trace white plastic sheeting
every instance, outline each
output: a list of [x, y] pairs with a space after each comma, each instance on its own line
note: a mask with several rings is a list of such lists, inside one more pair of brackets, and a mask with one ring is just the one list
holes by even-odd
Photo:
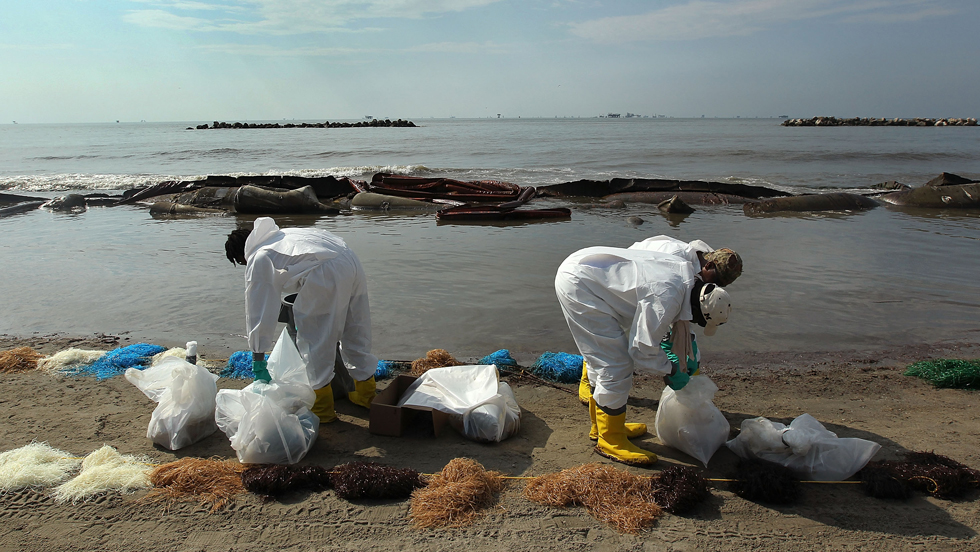
[[757, 458], [781, 464], [804, 474], [812, 480], [825, 481], [838, 481], [847, 479], [864, 467], [881, 447], [878, 443], [858, 438], [840, 438], [834, 433], [828, 430], [818, 421], [809, 414], [802, 414], [791, 422], [789, 426], [760, 417], [742, 421], [740, 434], [725, 444], [741, 458]]
[[511, 389], [507, 384], [499, 381], [499, 375], [495, 365], [467, 365], [430, 369], [415, 381], [405, 392], [399, 402], [399, 406], [413, 406], [429, 408], [451, 414], [450, 424], [468, 438], [483, 442], [499, 442], [517, 433], [520, 428], [521, 410]]
[[172, 450], [176, 450], [197, 442], [214, 433], [218, 429], [214, 419], [217, 375], [211, 373], [204, 368], [189, 363], [177, 356], [162, 356], [156, 364], [143, 370], [132, 368], [126, 369], [125, 378], [152, 400], [158, 403], [152, 414], [146, 434], [153, 442]]
[[319, 427], [319, 418], [310, 411], [316, 399], [315, 393], [310, 383], [306, 365], [286, 331], [283, 330], [268, 359], [268, 370], [272, 380], [268, 383], [257, 380], [240, 390], [223, 389], [218, 392], [215, 418], [217, 425], [227, 436], [241, 463], [295, 464], [307, 454], [315, 441]]
[[656, 432], [659, 439], [666, 445], [679, 450], [699, 460], [707, 467], [710, 458], [727, 440], [731, 426], [722, 413], [712, 402], [718, 387], [706, 376], [691, 376], [689, 384], [677, 392], [669, 387], [664, 389], [659, 403], [655, 421]]

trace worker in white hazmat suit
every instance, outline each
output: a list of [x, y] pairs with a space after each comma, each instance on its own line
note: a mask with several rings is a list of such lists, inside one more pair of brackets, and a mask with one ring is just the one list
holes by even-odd
[[[591, 247], [573, 253], [559, 267], [555, 281], [556, 293], [574, 340], [588, 367], [588, 377], [594, 389], [590, 398], [591, 437], [597, 440], [596, 451], [612, 459], [629, 464], [646, 465], [656, 462], [656, 455], [632, 444], [628, 439], [647, 432], [644, 424], [625, 424], [626, 406], [634, 372], [665, 375], [665, 383], [676, 388], [683, 387], [688, 377], [686, 363], [672, 363], [661, 346], [662, 339], [676, 323], [685, 328], [678, 335], [690, 335], [688, 321], [693, 321], [704, 327], [706, 335], [713, 335], [719, 325], [727, 321], [731, 307], [730, 298], [722, 287], [697, 279], [694, 265], [681, 257], [664, 252], [606, 247]], [[674, 349], [679, 358], [687, 358], [688, 351], [676, 351], [686, 341], [680, 338]]]
[[376, 391], [375, 374], [379, 360], [371, 353], [371, 322], [365, 274], [359, 260], [340, 237], [324, 230], [309, 228], [279, 228], [271, 217], [260, 217], [255, 220], [252, 229], [238, 229], [229, 234], [226, 244], [226, 255], [233, 263], [245, 265], [246, 288], [245, 297], [247, 338], [253, 355], [253, 371], [258, 379], [269, 381], [264, 353], [273, 347], [282, 295], [297, 293], [293, 307], [298, 351], [308, 363], [309, 378], [318, 398], [312, 410], [324, 424], [336, 420], [332, 383], [338, 343], [342, 358], [354, 382], [355, 389], [347, 395], [353, 403], [369, 408]]
[[[706, 283], [714, 283], [723, 287], [730, 285], [742, 273], [742, 262], [740, 256], [732, 250], [725, 248], [716, 250], [700, 239], [686, 242], [664, 235], [657, 235], [635, 243], [628, 249], [652, 251], [671, 254], [689, 261], [698, 271], [696, 277]], [[587, 363], [583, 361], [583, 369], [579, 389], [579, 401], [587, 405], [591, 395], [591, 388], [588, 376]], [[691, 355], [688, 360], [690, 375], [697, 373], [700, 358], [695, 337], [692, 333], [689, 350]], [[672, 350], [674, 341], [671, 335], [667, 335], [661, 345], [673, 362], [679, 362]], [[645, 427], [638, 423], [636, 432], [640, 426]]]

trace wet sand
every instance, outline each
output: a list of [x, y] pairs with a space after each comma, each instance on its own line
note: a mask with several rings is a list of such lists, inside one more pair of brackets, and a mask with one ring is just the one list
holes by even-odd
[[[590, 517], [583, 508], [553, 509], [524, 500], [519, 480], [501, 494], [499, 502], [469, 528], [449, 530], [415, 529], [406, 517], [409, 501], [344, 501], [331, 492], [294, 494], [273, 502], [247, 493], [212, 515], [194, 501], [169, 507], [139, 501], [142, 494], [112, 494], [77, 504], [59, 505], [42, 491], [26, 490], [0, 496], [0, 550], [211, 551], [306, 550], [648, 550], [980, 550], [980, 492], [975, 491], [963, 501], [950, 501], [919, 495], [905, 502], [867, 498], [857, 485], [808, 485], [799, 504], [774, 506], [745, 501], [727, 490], [724, 483], [714, 483], [711, 498], [690, 516], [665, 515], [652, 530], [637, 536], [621, 534]], [[703, 369], [721, 388], [714, 400], [736, 431], [743, 419], [762, 416], [787, 424], [802, 412], [811, 414], [839, 436], [872, 439], [883, 446], [874, 459], [899, 459], [904, 450], [934, 451], [980, 469], [980, 396], [974, 391], [936, 389], [924, 381], [901, 375], [907, 363], [928, 358], [980, 358], [980, 340], [850, 351], [705, 354]], [[578, 402], [572, 385], [554, 387], [518, 382], [513, 387], [524, 414], [520, 434], [498, 445], [477, 444], [447, 430], [437, 439], [421, 430], [400, 438], [374, 436], [367, 431], [367, 411], [344, 401], [338, 402], [339, 421], [322, 427], [313, 449], [303, 462], [328, 466], [362, 459], [433, 473], [455, 457], [473, 457], [487, 468], [513, 475], [541, 475], [591, 462], [612, 463], [592, 452], [585, 407]], [[107, 443], [125, 454], [144, 454], [161, 463], [184, 457], [236, 457], [222, 432], [175, 453], [155, 446], [144, 436], [154, 404], [121, 376], [104, 381], [31, 372], [0, 377], [0, 452], [39, 440], [82, 457]], [[71, 347], [107, 350], [131, 343], [111, 335], [0, 337], [0, 351], [26, 344], [47, 355]], [[653, 424], [662, 382], [640, 377], [629, 400], [628, 419]], [[698, 465], [695, 459], [661, 445], [653, 433], [637, 442], [661, 455], [655, 470], [671, 464]], [[733, 469], [737, 457], [722, 447], [704, 472], [707, 477], [723, 478]], [[241, 388], [247, 381], [220, 379], [218, 388]], [[200, 350], [203, 359], [227, 353]], [[640, 475], [654, 472], [615, 464]], [[516, 357], [525, 366], [536, 356]]]

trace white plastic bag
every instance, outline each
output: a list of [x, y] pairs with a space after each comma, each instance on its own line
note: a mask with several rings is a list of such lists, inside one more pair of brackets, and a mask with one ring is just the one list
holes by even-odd
[[216, 384], [218, 377], [202, 367], [191, 364], [178, 357], [163, 357], [157, 364], [143, 370], [128, 368], [124, 377], [139, 389], [149, 398], [158, 403], [152, 414], [146, 436], [156, 443], [173, 451], [197, 442], [218, 430], [215, 422]]
[[267, 366], [271, 379], [269, 383], [255, 381], [241, 390], [222, 389], [218, 392], [215, 418], [217, 425], [228, 437], [241, 463], [264, 463], [293, 464], [303, 458], [312, 447], [319, 429], [319, 419], [310, 411], [316, 398], [308, 377], [306, 365], [287, 332], [283, 330], [269, 357]]
[[699, 375], [691, 377], [689, 383], [678, 392], [666, 386], [661, 396], [655, 420], [656, 434], [663, 444], [679, 450], [701, 461], [706, 467], [711, 457], [727, 440], [731, 426], [721, 412], [711, 401], [718, 388], [708, 377]]
[[516, 434], [520, 428], [521, 411], [512, 390], [506, 383], [499, 382], [496, 365], [472, 365], [429, 369], [408, 388], [399, 402], [399, 406], [415, 406], [426, 407], [451, 414], [450, 424], [467, 438], [482, 442], [499, 442]]
[[738, 437], [727, 442], [727, 446], [741, 458], [759, 458], [777, 463], [802, 473], [809, 479], [823, 481], [838, 481], [847, 479], [863, 468], [880, 448], [879, 443], [857, 438], [841, 438], [827, 429], [809, 414], [802, 414], [791, 422], [789, 426], [771, 421], [763, 417], [743, 420]]

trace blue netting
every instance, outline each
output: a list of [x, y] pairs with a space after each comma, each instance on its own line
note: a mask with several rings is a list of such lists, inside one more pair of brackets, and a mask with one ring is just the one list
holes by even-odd
[[583, 357], [577, 354], [544, 352], [530, 368], [531, 372], [546, 380], [562, 383], [575, 383], [580, 381], [582, 373]]
[[139, 343], [115, 349], [106, 353], [92, 364], [73, 367], [67, 370], [66, 374], [77, 377], [88, 376], [93, 376], [100, 380], [107, 379], [122, 374], [130, 367], [141, 369], [146, 368], [154, 355], [166, 351], [165, 347], [143, 343]]
[[[253, 353], [249, 351], [237, 351], [230, 356], [226, 365], [219, 375], [222, 377], [236, 379], [254, 379], [254, 374], [252, 371]], [[268, 360], [268, 355], [265, 355], [265, 359]]]
[[510, 366], [517, 366], [517, 362], [510, 355], [509, 350], [505, 349], [501, 349], [482, 358], [475, 364], [480, 365], [488, 365], [493, 364], [499, 367]]
[[391, 378], [394, 374], [394, 372], [398, 367], [399, 362], [387, 360], [379, 360], [377, 366], [375, 377], [376, 380], [381, 380]]

